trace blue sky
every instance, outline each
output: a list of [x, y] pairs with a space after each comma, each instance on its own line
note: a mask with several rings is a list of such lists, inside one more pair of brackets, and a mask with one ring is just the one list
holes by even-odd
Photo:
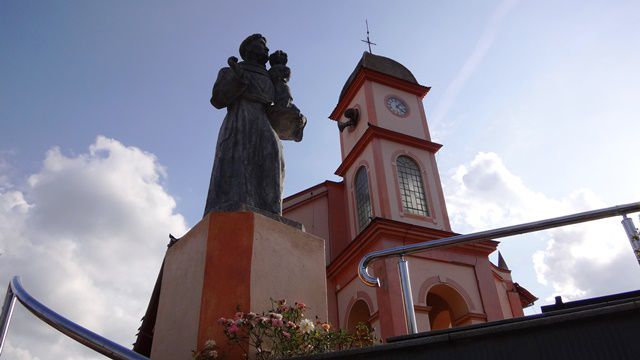
[[[80, 1], [76, 2], [8, 2], [2, 6], [1, 65], [4, 86], [0, 87], [1, 145], [20, 177], [38, 170], [44, 151], [57, 144], [66, 153], [81, 153], [100, 133], [155, 154], [170, 173], [165, 184], [178, 200], [178, 210], [193, 224], [199, 219], [208, 181], [217, 130], [225, 111], [215, 111], [207, 102], [214, 76], [247, 33], [262, 32], [268, 37], [270, 48], [288, 50], [293, 74], [291, 85], [295, 99], [310, 119], [307, 138], [300, 144], [287, 144], [287, 194], [328, 178], [340, 161], [334, 124], [326, 117], [335, 104], [339, 90], [365, 48], [363, 18], [369, 18], [375, 53], [391, 57], [410, 67], [420, 82], [433, 88], [424, 102], [432, 130], [445, 147], [440, 156], [440, 170], [468, 159], [476, 150], [495, 151], [519, 174], [560, 195], [581, 185], [580, 179], [592, 175], [593, 168], [573, 166], [572, 176], [560, 176], [551, 187], [546, 180], [546, 173], [561, 171], [571, 163], [588, 156], [607, 164], [608, 152], [623, 154], [634, 133], [629, 124], [637, 91], [638, 29], [633, 3], [565, 2], [512, 3], [497, 21], [494, 14], [500, 2], [407, 2], [393, 6], [383, 3], [355, 2], [344, 4], [275, 1], [264, 9], [260, 3], [168, 2], [118, 4]], [[447, 109], [442, 109], [443, 98], [485, 35], [490, 39], [455, 93]], [[611, 191], [606, 182], [596, 181], [598, 191]], [[550, 163], [544, 154], [553, 149], [557, 159]], [[514, 142], [512, 134], [537, 141]], [[607, 150], [595, 145], [608, 139]]]
[[[245, 37], [258, 31], [267, 37], [270, 49], [288, 51], [293, 99], [309, 120], [302, 143], [285, 143], [286, 174], [285, 194], [291, 194], [330, 178], [340, 162], [338, 130], [328, 117], [343, 85], [366, 47], [364, 21], [368, 18], [375, 53], [393, 58], [409, 68], [421, 84], [433, 87], [423, 102], [434, 141], [444, 144], [437, 157], [455, 232], [464, 232], [640, 200], [637, 141], [640, 130], [640, 5], [632, 1], [476, 1], [328, 2], [276, 1], [266, 2], [162, 1], [112, 2], [85, 1], [5, 1], [0, 4], [0, 196], [0, 231], [0, 246], [4, 259], [0, 279], [5, 284], [11, 272], [28, 273], [15, 237], [27, 237], [25, 249], [69, 249], [69, 262], [79, 267], [60, 272], [60, 277], [86, 271], [89, 290], [78, 284], [78, 290], [103, 298], [102, 289], [120, 290], [115, 280], [99, 279], [82, 268], [79, 256], [112, 250], [82, 244], [81, 236], [125, 245], [145, 236], [139, 251], [147, 252], [135, 284], [153, 283], [169, 230], [178, 236], [200, 219], [206, 197], [216, 138], [224, 112], [212, 108], [208, 101], [215, 76]], [[636, 275], [618, 220], [612, 220], [589, 234], [580, 229], [503, 241], [503, 250], [516, 279], [543, 299], [558, 293], [578, 297], [631, 289], [640, 284], [616, 283], [605, 275], [597, 288], [587, 286], [576, 274], [586, 260], [595, 260], [599, 274], [631, 273]], [[95, 326], [128, 342], [150, 291], [142, 284], [138, 295], [122, 300], [125, 326], [112, 328], [96, 320]], [[44, 346], [27, 348], [29, 327], [16, 329], [12, 351], [27, 359], [42, 357]], [[54, 238], [29, 232], [33, 224], [66, 230]], [[86, 220], [91, 213], [102, 219], [102, 211], [132, 215], [125, 221], [113, 214], [105, 223]], [[35, 273], [24, 281], [43, 291]], [[134, 205], [129, 198], [112, 199], [128, 192], [142, 200]], [[568, 250], [556, 246], [565, 237], [574, 245]], [[63, 295], [46, 300], [67, 306]], [[112, 306], [107, 302], [95, 313], [103, 313]], [[602, 237], [616, 239], [616, 245], [602, 242]], [[602, 247], [614, 250], [612, 255], [601, 255]]]

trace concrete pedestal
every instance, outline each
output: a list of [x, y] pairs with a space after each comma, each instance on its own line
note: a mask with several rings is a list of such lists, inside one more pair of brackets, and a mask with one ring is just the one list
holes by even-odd
[[290, 226], [253, 212], [212, 212], [207, 215], [193, 228], [167, 251], [163, 271], [162, 283], [151, 354], [152, 360], [191, 360], [191, 351], [201, 347], [207, 339], [214, 339], [223, 349], [227, 342], [221, 327], [216, 321], [221, 317], [231, 318], [238, 307], [243, 311], [261, 312], [269, 308], [271, 299], [286, 299], [290, 302], [303, 302], [310, 307], [307, 316], [313, 320], [316, 315], [322, 319], [327, 320], [327, 303], [324, 240]]

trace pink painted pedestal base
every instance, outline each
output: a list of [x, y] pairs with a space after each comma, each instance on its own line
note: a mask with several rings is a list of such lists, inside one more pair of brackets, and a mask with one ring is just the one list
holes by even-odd
[[[250, 212], [210, 213], [167, 251], [163, 272], [162, 284], [151, 356], [152, 360], [191, 360], [191, 351], [202, 347], [206, 340], [213, 339], [225, 350], [226, 340], [217, 319], [221, 317], [232, 317], [238, 305], [242, 311], [260, 312], [269, 308], [271, 298], [303, 302], [310, 308], [307, 314], [311, 320], [317, 317], [327, 320], [327, 302], [324, 240], [251, 211]], [[240, 358], [240, 353], [231, 351], [229, 358]]]

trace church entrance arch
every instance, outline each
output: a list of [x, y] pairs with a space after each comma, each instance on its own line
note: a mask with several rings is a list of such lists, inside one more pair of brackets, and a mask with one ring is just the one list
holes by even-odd
[[455, 289], [450, 286], [441, 283], [432, 287], [427, 294], [426, 302], [429, 307], [429, 320], [431, 330], [436, 330], [443, 329], [470, 324], [470, 320], [468, 316], [469, 312], [469, 307], [461, 294]]
[[359, 323], [364, 323], [367, 327], [372, 328], [369, 320], [371, 317], [371, 313], [369, 307], [365, 301], [360, 299], [355, 302], [352, 306], [349, 313], [347, 323], [347, 330], [350, 332], [355, 333], [356, 328]]

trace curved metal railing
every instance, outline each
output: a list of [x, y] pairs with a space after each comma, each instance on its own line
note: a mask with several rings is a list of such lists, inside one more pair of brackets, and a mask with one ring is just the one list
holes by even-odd
[[58, 314], [41, 303], [33, 297], [23, 288], [19, 277], [15, 276], [9, 284], [7, 292], [0, 317], [0, 357], [1, 355], [16, 299], [28, 310], [41, 320], [62, 333], [84, 345], [112, 359], [123, 360], [149, 360], [148, 358], [122, 346], [83, 327], [69, 320]]
[[364, 256], [359, 262], [358, 275], [367, 286], [380, 286], [380, 279], [370, 274], [368, 267], [370, 263], [376, 260], [391, 256], [399, 256], [399, 270], [409, 333], [416, 333], [415, 315], [413, 309], [408, 266], [403, 256], [410, 254], [447, 246], [466, 244], [484, 240], [500, 238], [537, 231], [596, 220], [616, 216], [624, 216], [622, 223], [638, 260], [640, 263], [640, 244], [637, 231], [631, 219], [626, 217], [628, 213], [640, 212], [640, 201], [596, 210], [511, 226], [463, 235], [458, 235], [440, 239], [375, 251]]

